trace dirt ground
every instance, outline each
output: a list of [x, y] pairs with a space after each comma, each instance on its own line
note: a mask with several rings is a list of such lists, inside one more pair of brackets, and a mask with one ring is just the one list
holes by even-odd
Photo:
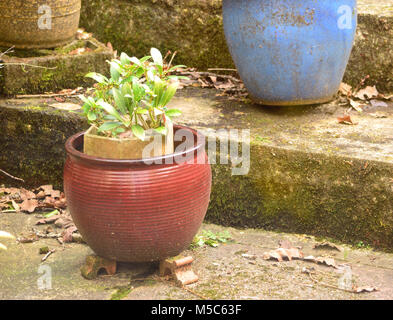
[[[187, 251], [182, 254], [194, 256], [193, 270], [199, 275], [199, 281], [184, 288], [177, 287], [174, 282], [158, 277], [158, 264], [119, 264], [117, 273], [113, 276], [101, 275], [95, 280], [86, 280], [81, 276], [80, 269], [87, 255], [92, 254], [91, 248], [84, 244], [74, 243], [61, 245], [56, 239], [41, 239], [32, 243], [19, 243], [15, 241], [3, 241], [8, 247], [8, 251], [0, 251], [0, 299], [165, 299], [292, 299], [393, 299], [393, 254], [374, 251], [370, 248], [356, 248], [338, 244], [340, 251], [331, 248], [325, 249], [313, 249], [314, 245], [326, 240], [303, 235], [276, 233], [250, 229], [241, 230], [205, 224], [202, 229], [216, 232], [229, 231], [232, 240], [215, 248], [207, 246]], [[337, 268], [299, 260], [278, 262], [263, 259], [264, 252], [279, 248], [278, 241], [290, 242], [295, 247], [300, 247], [305, 256], [334, 258]], [[28, 234], [33, 228], [38, 229], [46, 227], [35, 226], [38, 216], [19, 213], [1, 213], [0, 218], [0, 230], [6, 230], [18, 237]], [[370, 293], [351, 293], [339, 289], [342, 277], [349, 278], [350, 283], [358, 288], [379, 289]], [[45, 246], [57, 250], [42, 263], [43, 255], [39, 255], [39, 249]], [[42, 277], [50, 275], [50, 281]]]

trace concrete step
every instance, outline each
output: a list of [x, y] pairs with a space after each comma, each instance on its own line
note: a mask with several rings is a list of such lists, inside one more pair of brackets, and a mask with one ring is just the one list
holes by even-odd
[[[158, 47], [163, 51], [169, 50], [178, 51], [176, 62], [203, 69], [218, 67], [225, 68], [234, 68], [233, 63], [226, 44], [222, 23], [222, 0], [186, 1], [162, 0], [127, 1], [119, 0], [110, 1], [94, 0], [83, 0], [81, 25], [94, 34], [100, 41], [112, 43], [113, 47], [119, 51], [125, 51], [132, 55], [144, 56], [152, 46]], [[369, 75], [369, 84], [376, 84], [380, 92], [393, 92], [393, 45], [393, 0], [358, 0], [359, 23], [355, 45], [345, 77], [345, 81], [354, 86], [358, 85], [361, 79]]]
[[[233, 175], [233, 163], [213, 165], [213, 185], [211, 201], [207, 217], [208, 221], [229, 226], [248, 227], [310, 234], [330, 237], [350, 243], [362, 243], [393, 250], [393, 139], [393, 103], [386, 107], [371, 107], [361, 114], [355, 112], [351, 116], [356, 125], [340, 125], [336, 119], [348, 109], [339, 105], [337, 101], [324, 105], [292, 108], [288, 107], [262, 107], [244, 102], [240, 103], [217, 95], [217, 90], [190, 88], [181, 90], [171, 105], [183, 109], [183, 115], [178, 122], [200, 129], [213, 138], [218, 134], [213, 129], [251, 129], [250, 154], [250, 170], [243, 175]], [[73, 134], [88, 127], [78, 114], [55, 109], [49, 106], [53, 102], [49, 100], [0, 100], [0, 168], [26, 181], [26, 185], [36, 186], [48, 183], [61, 187], [64, 158], [64, 141]], [[0, 176], [0, 182], [15, 185], [15, 181]], [[378, 111], [384, 113], [387, 118], [376, 118], [371, 115]], [[225, 132], [221, 132], [219, 140], [225, 142]], [[247, 144], [242, 149], [246, 156]], [[231, 138], [238, 145], [239, 140]]]

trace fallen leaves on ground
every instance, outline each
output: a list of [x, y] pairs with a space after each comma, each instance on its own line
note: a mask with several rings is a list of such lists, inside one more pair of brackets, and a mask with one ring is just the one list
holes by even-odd
[[189, 78], [188, 80], [184, 79], [180, 79], [180, 88], [189, 87], [215, 88], [221, 92], [217, 96], [229, 96], [229, 100], [239, 100], [248, 97], [248, 93], [243, 83], [240, 78], [231, 75], [223, 74], [218, 74], [210, 72], [199, 72], [192, 68], [186, 69], [180, 69], [177, 73], [182, 76]]
[[325, 257], [320, 257], [308, 256], [303, 258], [304, 261], [311, 262], [323, 265], [330, 267], [337, 268], [337, 266], [335, 261], [333, 258]]
[[339, 93], [343, 95], [350, 106], [354, 109], [359, 112], [363, 112], [364, 108], [371, 107], [375, 108], [380, 107], [388, 107], [388, 104], [384, 100], [388, 101], [393, 99], [392, 95], [389, 96], [381, 94], [375, 86], [367, 86], [361, 89], [360, 87], [364, 86], [365, 82], [369, 77], [365, 77], [360, 83], [359, 88], [353, 88], [353, 87], [345, 83], [341, 83], [339, 90]]
[[32, 213], [36, 211], [36, 209], [48, 209], [46, 208], [65, 209], [66, 207], [66, 201], [64, 193], [63, 193], [58, 190], [54, 190], [52, 185], [43, 185], [36, 189], [31, 191], [23, 188], [0, 188], [0, 210], [7, 208], [14, 208], [10, 211], [22, 211]]
[[338, 268], [333, 258], [325, 257], [321, 257], [307, 256], [306, 258], [301, 250], [301, 248], [293, 246], [292, 243], [286, 240], [280, 240], [279, 243], [280, 247], [277, 249], [269, 251], [264, 253], [263, 258], [266, 260], [275, 260], [279, 262], [286, 261], [290, 261], [296, 259], [319, 264], [335, 268]]
[[275, 250], [272, 250], [263, 254], [263, 258], [266, 260], [276, 260], [279, 262], [281, 262], [285, 260], [290, 261], [294, 259], [303, 259], [304, 256], [300, 249], [296, 247], [293, 247], [291, 243], [290, 242], [285, 240], [286, 241], [280, 241], [279, 244], [281, 247]]
[[350, 115], [345, 115], [341, 117], [338, 117], [337, 119], [339, 124], [353, 125], [357, 124], [353, 122]]
[[78, 40], [86, 40], [92, 37], [92, 33], [85, 32], [85, 30], [81, 28], [80, 28], [77, 30], [76, 37]]
[[353, 289], [354, 293], [369, 293], [378, 291], [378, 288], [374, 287], [358, 287], [354, 286]]
[[81, 55], [85, 53], [91, 52], [92, 50], [91, 48], [87, 47], [81, 47], [83, 48], [78, 48], [73, 50], [68, 53], [70, 55]]
[[338, 246], [330, 242], [321, 242], [323, 243], [318, 243], [313, 246], [313, 249], [328, 249], [338, 251], [340, 252], [344, 251]]

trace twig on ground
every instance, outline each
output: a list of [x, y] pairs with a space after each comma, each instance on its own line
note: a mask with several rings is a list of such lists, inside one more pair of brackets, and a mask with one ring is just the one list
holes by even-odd
[[8, 53], [10, 53], [14, 51], [14, 46], [11, 47], [6, 50], [6, 51], [1, 53], [0, 51], [0, 58], [7, 54]]
[[41, 261], [43, 262], [46, 261], [49, 256], [57, 250], [53, 249], [51, 250], [43, 257]]
[[1, 169], [0, 168], [0, 172], [13, 179], [18, 181], [25, 182], [23, 179], [16, 177], [12, 175]]
[[224, 71], [237, 72], [237, 69], [220, 68], [209, 68], [208, 71]]
[[47, 67], [34, 65], [23, 63], [17, 63], [5, 62], [2, 64], [7, 65], [19, 65], [24, 67], [26, 66], [34, 68], [38, 68], [42, 69], [53, 70], [58, 68], [56, 67]]
[[63, 96], [72, 97], [77, 97], [80, 95], [76, 94], [70, 95], [66, 93], [61, 94], [57, 93], [59, 94], [41, 94], [23, 95], [16, 95], [15, 98], [18, 99], [38, 98], [44, 98], [61, 97], [65, 97]]

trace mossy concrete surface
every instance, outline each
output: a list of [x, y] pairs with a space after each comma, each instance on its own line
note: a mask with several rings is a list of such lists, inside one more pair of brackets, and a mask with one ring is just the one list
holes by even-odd
[[[87, 123], [77, 113], [65, 112], [49, 106], [49, 100], [29, 99], [27, 100], [0, 100], [0, 126], [1, 130], [0, 141], [0, 168], [9, 172], [22, 176], [25, 180], [25, 185], [36, 186], [48, 183], [53, 183], [58, 187], [62, 187], [63, 167], [65, 156], [65, 151], [64, 146], [66, 139], [75, 133], [87, 128]], [[6, 182], [10, 183], [13, 180], [4, 180], [4, 175], [0, 179], [0, 184]], [[57, 102], [53, 99], [52, 103]]]
[[[54, 239], [41, 239], [37, 242], [24, 244], [13, 241], [5, 241], [9, 251], [0, 251], [0, 299], [46, 299], [107, 300], [111, 299], [144, 300], [156, 300], [201, 299], [201, 295], [207, 299], [233, 299], [237, 300], [276, 299], [294, 300], [303, 299], [355, 300], [366, 299], [393, 299], [393, 255], [365, 249], [357, 249], [339, 244], [343, 252], [328, 250], [314, 250], [313, 245], [323, 240], [308, 236], [283, 234], [258, 230], [226, 228], [206, 223], [201, 229], [216, 233], [225, 231], [230, 233], [233, 240], [216, 248], [207, 247], [183, 251], [184, 256], [192, 255], [195, 260], [192, 265], [193, 270], [199, 277], [199, 282], [186, 287], [199, 296], [175, 286], [173, 282], [158, 278], [158, 264], [119, 264], [117, 272], [114, 276], [100, 275], [96, 280], [87, 280], [82, 277], [80, 269], [88, 255], [92, 254], [91, 248], [83, 244], [67, 244], [61, 245]], [[304, 268], [315, 268], [313, 278], [338, 288], [340, 279], [344, 276], [343, 270], [331, 268], [304, 261], [285, 261], [280, 263], [273, 261], [267, 261], [262, 258], [264, 253], [278, 248], [278, 240], [290, 241], [294, 246], [301, 246], [305, 255], [321, 256], [334, 258], [337, 265], [346, 264], [352, 267], [350, 278], [353, 285], [379, 288], [377, 292], [358, 294], [349, 293], [314, 282], [308, 275], [302, 272]], [[6, 230], [18, 237], [27, 236], [33, 227], [43, 232], [47, 226], [36, 226], [39, 217], [18, 213], [2, 213], [0, 217], [0, 230]], [[46, 246], [55, 251], [43, 263], [41, 259], [45, 256], [39, 254], [39, 249]], [[55, 232], [62, 231], [54, 227]]]
[[[119, 51], [124, 51], [132, 55], [143, 56], [147, 54], [152, 46], [157, 47], [164, 52], [169, 50], [178, 52], [175, 62], [200, 69], [215, 68], [234, 68], [233, 62], [226, 45], [222, 20], [222, 0], [184, 1], [172, 0], [82, 0], [81, 26], [94, 33], [99, 40], [106, 42], [111, 42], [114, 48]], [[355, 45], [345, 77], [345, 81], [356, 87], [362, 78], [370, 74], [370, 83], [377, 84], [378, 89], [382, 91], [393, 92], [393, 82], [392, 77], [393, 63], [391, 58], [393, 54], [391, 43], [393, 43], [393, 0], [358, 0], [359, 24]]]
[[[56, 92], [62, 89], [73, 88], [83, 86], [92, 85], [94, 81], [84, 76], [89, 72], [108, 73], [108, 65], [106, 61], [113, 58], [113, 52], [104, 45], [96, 40], [92, 38], [88, 40], [77, 40], [67, 45], [51, 50], [18, 50], [10, 55], [6, 55], [2, 58], [6, 64], [4, 68], [0, 69], [0, 94], [6, 95], [31, 94], [36, 94], [50, 92]], [[74, 50], [79, 48], [89, 50], [81, 54], [69, 54]]]
[[[325, 105], [301, 107], [263, 107], [247, 102], [238, 102], [217, 96], [217, 90], [192, 88], [181, 90], [170, 106], [182, 109], [184, 114], [177, 121], [203, 131], [212, 137], [215, 129], [250, 129], [250, 169], [247, 175], [232, 175], [232, 163], [212, 165], [213, 175], [213, 186], [210, 206], [207, 215], [207, 221], [229, 226], [261, 228], [291, 232], [298, 232], [330, 237], [350, 243], [362, 242], [377, 247], [393, 250], [393, 147], [392, 103], [387, 107], [370, 107], [361, 114], [354, 111], [351, 116], [356, 125], [338, 124], [337, 117], [345, 113], [348, 108], [339, 105], [337, 101]], [[5, 100], [0, 102], [0, 117], [2, 132], [0, 136], [0, 168], [15, 176], [25, 179], [25, 186], [37, 186], [48, 182], [62, 188], [62, 173], [65, 156], [64, 145], [66, 138], [88, 127], [78, 114], [57, 110], [40, 101]], [[13, 180], [0, 174], [0, 183], [15, 184]], [[386, 118], [374, 118], [374, 114], [383, 113]], [[232, 138], [233, 145], [238, 145], [238, 140]], [[218, 140], [225, 142], [225, 135]]]

